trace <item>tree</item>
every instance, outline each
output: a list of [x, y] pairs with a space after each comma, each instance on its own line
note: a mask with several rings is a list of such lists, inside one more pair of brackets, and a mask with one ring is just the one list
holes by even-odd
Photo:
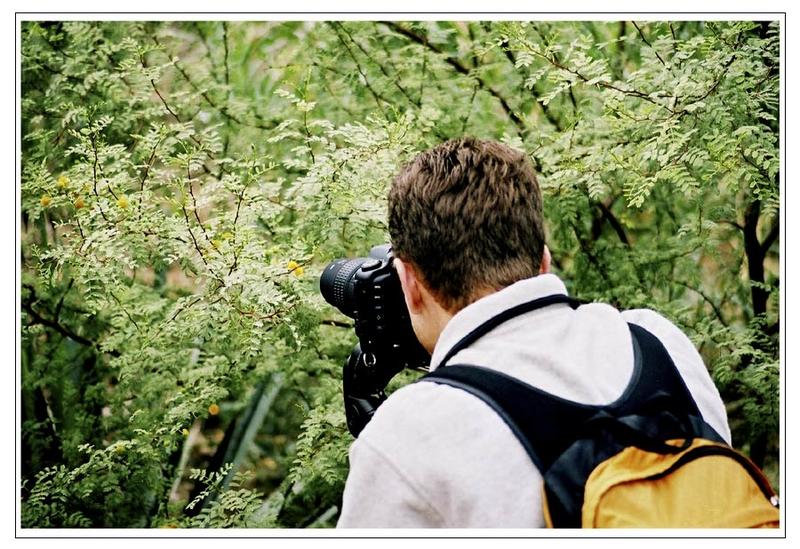
[[[778, 451], [779, 29], [775, 22], [139, 22], [24, 22], [22, 24], [22, 368], [23, 526], [327, 526], [334, 525], [347, 468], [348, 436], [341, 407], [340, 367], [355, 339], [347, 319], [334, 313], [318, 295], [316, 276], [332, 258], [365, 254], [372, 245], [386, 241], [385, 194], [392, 175], [418, 151], [463, 133], [498, 139], [528, 152], [540, 176], [555, 267], [574, 295], [626, 308], [652, 307], [676, 322], [697, 344], [729, 408], [734, 441], [776, 480]], [[409, 372], [392, 382], [394, 388], [414, 378]]]

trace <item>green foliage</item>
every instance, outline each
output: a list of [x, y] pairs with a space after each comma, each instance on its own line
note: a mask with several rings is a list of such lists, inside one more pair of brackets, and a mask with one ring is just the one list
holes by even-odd
[[[340, 396], [340, 368], [355, 340], [348, 321], [321, 301], [315, 279], [334, 257], [361, 255], [386, 239], [385, 194], [394, 173], [417, 152], [448, 138], [468, 134], [501, 140], [528, 152], [539, 173], [555, 269], [575, 295], [627, 308], [652, 307], [679, 324], [699, 348], [728, 406], [735, 441], [777, 481], [779, 380], [778, 135], [779, 51], [778, 24], [755, 22], [67, 22], [22, 23], [22, 527], [327, 527], [335, 524], [346, 474], [349, 443]], [[392, 382], [393, 389], [415, 378], [410, 373]], [[268, 410], [257, 405], [272, 390]]]
[[242, 487], [247, 479], [248, 475], [239, 472], [235, 473], [229, 487], [223, 490], [224, 482], [230, 472], [231, 466], [227, 465], [219, 471], [210, 474], [201, 470], [193, 470], [189, 476], [191, 480], [199, 481], [207, 487], [186, 506], [186, 510], [192, 510], [212, 493], [216, 492], [218, 496], [211, 504], [204, 507], [197, 517], [187, 521], [184, 527], [245, 527], [252, 526], [251, 519], [261, 505], [261, 497], [258, 492]]

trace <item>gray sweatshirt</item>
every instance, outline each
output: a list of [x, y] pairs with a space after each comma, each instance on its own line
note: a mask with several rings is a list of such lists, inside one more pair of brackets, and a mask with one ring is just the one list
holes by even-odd
[[[345, 488], [338, 527], [355, 528], [528, 528], [544, 526], [541, 496], [542, 477], [511, 430], [490, 407], [476, 397], [460, 389], [436, 383], [415, 383], [397, 390], [382, 405], [350, 449], [350, 471]], [[633, 354], [627, 322], [637, 323], [661, 339], [693, 396], [704, 419], [729, 443], [731, 438], [724, 405], [694, 345], [677, 327], [654, 311], [642, 309], [621, 312], [606, 304], [586, 304], [574, 310], [565, 303], [529, 312], [504, 323], [452, 358], [448, 364], [473, 364], [495, 369], [557, 396], [587, 404], [608, 404], [620, 397], [633, 373]], [[457, 313], [445, 327], [434, 350], [430, 367], [434, 370], [450, 348], [467, 333], [492, 316], [521, 303], [550, 294], [567, 294], [561, 279], [549, 273], [521, 281], [477, 301]]]

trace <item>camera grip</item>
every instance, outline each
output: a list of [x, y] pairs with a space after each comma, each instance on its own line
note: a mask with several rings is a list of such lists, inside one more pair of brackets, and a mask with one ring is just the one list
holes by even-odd
[[382, 376], [364, 375], [366, 371], [372, 370], [377, 364], [367, 365], [365, 361], [365, 355], [361, 350], [360, 344], [356, 344], [343, 368], [343, 395], [346, 418], [348, 429], [355, 438], [371, 419], [377, 408], [387, 399], [384, 389], [389, 380]]

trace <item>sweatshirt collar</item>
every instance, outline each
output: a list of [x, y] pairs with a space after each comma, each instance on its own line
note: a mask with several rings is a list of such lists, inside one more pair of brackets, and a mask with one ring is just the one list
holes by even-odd
[[430, 371], [434, 371], [450, 349], [463, 337], [488, 319], [499, 314], [503, 311], [525, 302], [549, 295], [558, 294], [567, 295], [566, 286], [555, 274], [543, 274], [530, 278], [521, 280], [499, 291], [484, 297], [472, 303], [455, 314], [442, 331], [433, 352], [430, 364]]

